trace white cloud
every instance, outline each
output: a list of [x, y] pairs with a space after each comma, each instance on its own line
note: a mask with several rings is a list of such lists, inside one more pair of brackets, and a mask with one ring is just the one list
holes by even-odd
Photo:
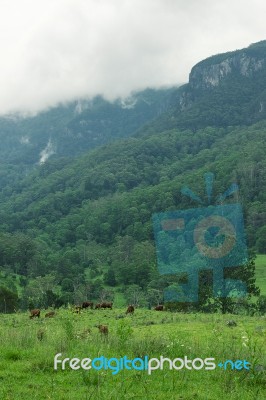
[[262, 0], [226, 0], [222, 1], [208, 0], [191, 0], [187, 2], [180, 0], [0, 0], [0, 50], [1, 54], [0, 73], [0, 114], [16, 111], [25, 112], [35, 112], [50, 106], [77, 98], [102, 94], [109, 99], [128, 95], [130, 91], [146, 87], [176, 84], [187, 81], [191, 67], [197, 62], [213, 54], [247, 46], [250, 43], [265, 39], [265, 19], [266, 3]]

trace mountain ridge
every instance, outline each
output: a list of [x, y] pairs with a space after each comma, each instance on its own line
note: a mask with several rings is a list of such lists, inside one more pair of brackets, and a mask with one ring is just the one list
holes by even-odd
[[19, 118], [12, 116], [0, 119], [0, 138], [2, 145], [0, 149], [0, 162], [4, 163], [19, 164], [28, 166], [43, 162], [52, 157], [77, 156], [98, 146], [120, 138], [150, 131], [157, 131], [175, 128], [196, 130], [208, 126], [224, 127], [230, 125], [247, 125], [252, 124], [266, 117], [266, 41], [264, 40], [243, 49], [216, 55], [209, 57], [193, 66], [189, 75], [189, 82], [179, 87], [160, 89], [147, 89], [141, 92], [134, 93], [126, 99], [119, 99], [111, 103], [106, 101], [100, 96], [90, 100], [81, 100], [56, 107], [30, 118]]
[[[189, 82], [179, 87], [173, 94], [174, 101], [171, 110], [167, 112], [149, 124], [149, 129], [150, 133], [176, 128], [197, 130], [208, 126], [217, 127], [221, 127], [243, 125], [250, 125], [266, 118], [266, 41], [265, 40], [252, 44], [248, 47], [243, 49], [220, 54], [209, 57], [193, 66], [189, 75]], [[145, 133], [145, 129], [140, 129], [138, 133], [141, 135]]]

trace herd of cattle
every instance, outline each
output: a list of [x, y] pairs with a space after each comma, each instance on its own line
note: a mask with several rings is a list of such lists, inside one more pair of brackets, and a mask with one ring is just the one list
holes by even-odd
[[[111, 302], [104, 302], [95, 304], [94, 308], [94, 303], [89, 301], [85, 301], [80, 305], [76, 306], [71, 310], [75, 313], [76, 313], [80, 314], [81, 310], [90, 308], [91, 309], [112, 309], [113, 307], [113, 303]], [[104, 336], [108, 336], [108, 326], [106, 325], [97, 325], [95, 326], [99, 329], [99, 333]], [[30, 319], [36, 318], [40, 318], [41, 313], [40, 309], [34, 309], [30, 311]], [[135, 310], [135, 308], [133, 305], [129, 305], [126, 311], [126, 315], [129, 314], [133, 315]], [[45, 314], [45, 318], [52, 318], [56, 315], [55, 311], [51, 311]], [[163, 311], [164, 309], [163, 305], [158, 305], [153, 309], [156, 311]]]
[[[80, 313], [82, 309], [85, 309], [89, 308], [92, 309], [112, 309], [113, 307], [113, 303], [111, 302], [104, 302], [95, 304], [94, 308], [94, 303], [89, 301], [86, 301], [81, 304], [83, 305], [74, 306], [73, 311], [75, 313], [81, 314]], [[30, 319], [32, 319], [36, 317], [39, 318], [41, 313], [40, 309], [34, 309], [30, 311]], [[133, 305], [129, 305], [126, 310], [126, 314], [134, 314], [135, 308]], [[45, 314], [45, 318], [51, 318], [55, 316], [56, 315], [55, 311], [51, 311]], [[156, 311], [163, 311], [164, 309], [163, 305], [158, 305], [153, 309]]]

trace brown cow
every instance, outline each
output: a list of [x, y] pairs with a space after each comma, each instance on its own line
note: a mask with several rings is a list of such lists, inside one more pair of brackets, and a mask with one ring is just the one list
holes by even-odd
[[135, 309], [133, 305], [129, 305], [127, 309], [126, 314], [134, 314], [134, 311]]
[[108, 308], [112, 309], [113, 303], [111, 302], [102, 302], [101, 304], [101, 308]]
[[154, 310], [159, 311], [163, 311], [164, 309], [163, 305], [156, 305], [158, 306], [154, 307]]
[[51, 318], [55, 316], [55, 311], [51, 311], [45, 314], [45, 318]]
[[38, 317], [39, 319], [40, 315], [40, 310], [38, 309], [34, 309], [30, 311], [31, 315], [28, 317], [31, 319], [35, 317]]
[[102, 334], [100, 335], [108, 335], [108, 326], [104, 325], [97, 325], [96, 327], [98, 328], [100, 333]]
[[95, 309], [99, 309], [101, 308], [105, 309], [108, 308], [112, 309], [112, 307], [113, 303], [111, 302], [101, 302], [103, 303], [99, 303], [95, 305]]
[[93, 302], [85, 301], [87, 302], [83, 302], [82, 305], [82, 309], [84, 309], [90, 307], [92, 310], [93, 308]]

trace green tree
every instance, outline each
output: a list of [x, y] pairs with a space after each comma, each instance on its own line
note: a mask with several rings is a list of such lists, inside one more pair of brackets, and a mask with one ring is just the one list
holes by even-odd
[[104, 278], [104, 283], [110, 286], [116, 286], [116, 280], [115, 273], [113, 269], [109, 268], [107, 272], [105, 273]]
[[139, 307], [141, 306], [142, 307], [147, 305], [147, 298], [145, 293], [143, 290], [140, 286], [133, 284], [135, 285], [132, 285], [128, 286], [124, 293], [126, 299], [128, 304], [130, 304], [135, 305]]
[[18, 307], [18, 295], [10, 290], [2, 286], [0, 288], [0, 312], [3, 313], [11, 313], [15, 312]]
[[264, 225], [264, 226], [259, 229], [258, 229], [257, 233], [257, 237], [256, 246], [259, 253], [266, 254], [266, 225]]
[[[234, 285], [232, 283], [232, 290], [224, 297], [213, 297], [213, 277], [211, 271], [203, 271], [200, 275], [199, 288], [199, 300], [195, 307], [204, 311], [209, 311], [220, 310], [222, 313], [233, 312], [235, 308], [235, 305], [238, 301], [240, 294], [235, 292]], [[246, 294], [245, 296], [246, 300], [250, 300], [254, 296], [258, 296], [260, 293], [260, 289], [256, 286], [255, 267], [255, 254], [250, 253], [248, 261], [242, 266], [231, 268], [224, 268], [224, 279], [239, 280], [245, 284], [246, 288]]]

